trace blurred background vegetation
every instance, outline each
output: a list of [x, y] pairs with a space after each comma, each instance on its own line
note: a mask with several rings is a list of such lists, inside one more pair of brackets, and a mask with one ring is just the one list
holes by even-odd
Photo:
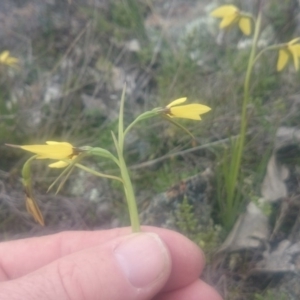
[[[229, 232], [223, 228], [217, 203], [222, 187], [216, 172], [219, 163], [228, 155], [230, 140], [239, 134], [240, 115], [244, 77], [249, 55], [251, 41], [234, 28], [229, 32], [219, 31], [219, 21], [209, 16], [211, 10], [224, 3], [231, 3], [256, 15], [258, 1], [158, 0], [141, 1], [137, 0], [2, 0], [0, 4], [0, 52], [7, 50], [20, 61], [20, 68], [0, 67], [0, 240], [43, 234], [69, 229], [90, 229], [129, 225], [121, 185], [96, 179], [79, 171], [74, 172], [59, 197], [45, 191], [60, 172], [48, 170], [46, 163], [35, 164], [33, 172], [36, 197], [46, 218], [47, 228], [41, 229], [26, 212], [20, 177], [20, 169], [28, 155], [16, 150], [5, 147], [3, 143], [18, 144], [43, 143], [48, 140], [67, 141], [76, 146], [90, 145], [113, 149], [110, 131], [116, 129], [119, 103], [124, 81], [128, 84], [125, 109], [125, 122], [129, 122], [141, 112], [165, 105], [177, 98], [186, 96], [190, 102], [200, 102], [211, 107], [212, 111], [204, 116], [201, 122], [181, 121], [197, 138], [193, 141], [179, 129], [159, 119], [141, 122], [128, 137], [125, 151], [142, 212], [154, 196], [164, 192], [176, 183], [209, 169], [212, 173], [210, 196], [209, 225], [204, 232], [199, 231], [199, 217], [186, 197], [176, 206], [177, 228], [205, 248], [209, 257]], [[275, 133], [279, 126], [300, 126], [300, 73], [291, 66], [279, 74], [276, 70], [277, 51], [273, 51], [263, 57], [256, 66], [251, 88], [251, 103], [248, 108], [249, 124], [242, 168], [243, 179], [240, 188], [245, 203], [258, 198], [267, 163], [272, 153]], [[285, 42], [300, 34], [299, 0], [267, 0], [263, 5], [264, 20], [259, 46]], [[241, 283], [241, 290], [236, 291], [234, 286], [228, 286], [230, 299], [273, 299], [272, 293], [265, 288], [265, 298], [258, 294], [255, 288], [246, 289]], [[207, 279], [223, 289], [218, 272], [209, 268]], [[90, 160], [86, 163], [100, 170], [104, 167], [102, 161]], [[113, 175], [113, 166], [105, 165]]]

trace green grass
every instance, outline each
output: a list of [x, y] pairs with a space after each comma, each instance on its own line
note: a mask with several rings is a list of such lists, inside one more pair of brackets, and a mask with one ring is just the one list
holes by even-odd
[[274, 300], [272, 299], [281, 300], [288, 300], [290, 299], [288, 295], [287, 294], [283, 292], [274, 291], [270, 290], [268, 290], [262, 294], [255, 294], [253, 300]]
[[216, 247], [220, 245], [220, 227], [215, 226], [211, 223], [203, 227], [199, 226], [199, 217], [196, 216], [193, 210], [195, 208], [190, 204], [187, 196], [184, 196], [183, 201], [179, 205], [175, 212], [176, 220], [177, 220], [176, 224], [180, 232], [189, 238], [202, 248], [207, 256], [209, 258], [212, 252]]

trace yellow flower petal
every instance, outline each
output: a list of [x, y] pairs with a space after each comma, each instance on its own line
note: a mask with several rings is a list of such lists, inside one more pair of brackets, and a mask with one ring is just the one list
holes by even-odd
[[3, 51], [0, 55], [0, 64], [6, 65], [10, 66], [15, 67], [15, 66], [18, 62], [19, 60], [17, 58], [10, 56], [10, 52], [8, 51]]
[[294, 46], [295, 50], [296, 54], [297, 52], [298, 57], [300, 57], [300, 44], [298, 44]]
[[293, 58], [294, 64], [294, 65], [297, 72], [299, 68], [299, 56], [298, 54], [299, 50], [297, 46], [299, 46], [300, 48], [300, 45], [296, 45], [289, 47], [289, 49], [291, 53]]
[[6, 64], [9, 65], [13, 65], [18, 63], [18, 59], [14, 57], [8, 57], [6, 60]]
[[184, 103], [187, 99], [186, 97], [182, 97], [184, 98], [180, 98], [173, 101], [165, 107], [169, 108], [170, 108], [170, 107]]
[[171, 107], [170, 110], [170, 114], [167, 114], [171, 117], [185, 118], [190, 119], [197, 120], [201, 120], [200, 115], [205, 113], [211, 110], [212, 109], [207, 106], [199, 104], [189, 104], [187, 105]]
[[221, 29], [224, 28], [225, 28], [235, 23], [238, 19], [238, 15], [232, 14], [234, 15], [231, 15], [224, 17], [219, 26]]
[[281, 50], [280, 48], [279, 53], [277, 64], [277, 71], [281, 71], [286, 65], [288, 61], [289, 57], [289, 56], [286, 50], [282, 49]]
[[246, 35], [250, 35], [251, 31], [251, 22], [250, 18], [246, 17], [241, 17], [239, 21], [239, 26], [242, 32]]
[[64, 168], [69, 165], [67, 164], [69, 163], [67, 163], [63, 161], [60, 161], [47, 165], [51, 168]]
[[239, 10], [236, 6], [232, 5], [223, 5], [214, 10], [210, 13], [211, 16], [219, 18], [223, 18], [228, 16], [236, 14]]
[[21, 149], [34, 153], [38, 155], [37, 159], [57, 159], [55, 160], [71, 158], [74, 154], [74, 149], [72, 145], [68, 143], [64, 142], [46, 142], [49, 144], [45, 145], [28, 145], [20, 146]]
[[62, 142], [50, 141], [46, 141], [46, 144], [49, 145], [55, 145], [62, 144], [66, 144], [71, 145], [68, 143]]
[[295, 38], [289, 42], [288, 43], [289, 47], [290, 46], [298, 42], [299, 40], [300, 42], [300, 37], [296, 37], [298, 38]]
[[[48, 165], [51, 168], [64, 168], [69, 165], [69, 163], [64, 161], [57, 161], [59, 162], [52, 163]], [[78, 156], [76, 155], [74, 155], [71, 159], [73, 160], [74, 159]]]
[[0, 55], [0, 61], [1, 63], [5, 63], [6, 59], [8, 58], [10, 53], [8, 52], [10, 51], [3, 51]]
[[289, 42], [288, 48], [293, 58], [294, 64], [296, 71], [300, 70], [299, 69], [299, 65], [300, 49], [300, 44], [289, 45], [291, 44]]

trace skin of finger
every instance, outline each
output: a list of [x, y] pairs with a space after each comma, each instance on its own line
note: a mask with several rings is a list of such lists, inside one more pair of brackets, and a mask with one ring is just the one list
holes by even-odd
[[191, 284], [181, 289], [163, 293], [153, 298], [153, 300], [208, 300], [223, 300], [223, 298], [209, 285], [203, 281], [199, 279], [197, 280]]
[[168, 281], [164, 287], [162, 291], [169, 291], [178, 289], [187, 285], [193, 282], [198, 279], [201, 274], [205, 264], [205, 258], [203, 253], [197, 245], [182, 235], [178, 233], [172, 231], [171, 235], [169, 230], [165, 230], [159, 229], [159, 231], [155, 231], [159, 228], [151, 228], [150, 231], [155, 232], [160, 236], [168, 247], [172, 258], [172, 271]]
[[[0, 281], [17, 278], [34, 271], [50, 263], [59, 258], [81, 250], [87, 248], [106, 243], [117, 237], [128, 235], [131, 231], [130, 228], [118, 228], [109, 230], [88, 232], [90, 231], [67, 232], [41, 237], [27, 239], [8, 242], [0, 243]], [[153, 227], [143, 227], [143, 231], [154, 232], [160, 236], [169, 249], [172, 261], [172, 272], [164, 288], [165, 292], [185, 286], [194, 281], [199, 277], [204, 265], [204, 256], [198, 247], [189, 240], [180, 234], [170, 230]]]
[[137, 288], [132, 285], [124, 274], [117, 261], [115, 252], [128, 236], [123, 236], [110, 241], [102, 245], [82, 250], [63, 257], [35, 271], [17, 279], [1, 283], [0, 288], [0, 299], [3, 300], [13, 299], [50, 300], [58, 299], [63, 300], [81, 300], [86, 299], [93, 300], [99, 299], [103, 300], [144, 299], [152, 299], [157, 294], [168, 279], [171, 268], [171, 262], [169, 254], [167, 252], [167, 262], [166, 266], [157, 279], [149, 285]]
[[[0, 281], [3, 281], [20, 277], [38, 269], [56, 260], [57, 259], [81, 250], [103, 244], [119, 236], [125, 235], [125, 229], [123, 234], [119, 233], [120, 229], [113, 229], [115, 230], [93, 231], [69, 231], [51, 235], [17, 240], [0, 243]], [[129, 234], [131, 230], [127, 229], [127, 234]]]

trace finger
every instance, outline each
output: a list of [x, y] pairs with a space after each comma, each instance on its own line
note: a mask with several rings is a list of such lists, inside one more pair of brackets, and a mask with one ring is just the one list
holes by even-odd
[[163, 289], [163, 291], [169, 291], [183, 287], [193, 282], [198, 279], [201, 274], [205, 264], [205, 258], [203, 253], [197, 245], [182, 235], [173, 231], [157, 228], [151, 228], [150, 230], [157, 233], [163, 240], [168, 247], [171, 255], [172, 261], [172, 271], [168, 280], [166, 284]]
[[154, 300], [209, 300], [222, 300], [222, 298], [212, 287], [201, 280], [196, 280], [195, 282], [181, 289], [161, 294], [153, 299]]
[[95, 231], [91, 232], [87, 231], [68, 232], [64, 232], [47, 236], [30, 238], [0, 243], [0, 281], [17, 278], [40, 268], [52, 262], [57, 259], [75, 252], [91, 247], [102, 244], [118, 236], [118, 230], [108, 230], [106, 231]]
[[[112, 230], [88, 232], [89, 231], [65, 232], [47, 236], [0, 243], [0, 281], [17, 278], [34, 271], [60, 258], [72, 253], [91, 247], [105, 243], [119, 236], [124, 236], [130, 234], [130, 228], [118, 228]], [[170, 290], [182, 287], [196, 280], [203, 269], [204, 263], [204, 257], [198, 247], [193, 243], [183, 236], [173, 231], [154, 227], [143, 227], [143, 231], [156, 232], [164, 241], [168, 247], [171, 255], [173, 271], [164, 289]]]
[[93, 299], [113, 300], [134, 299], [138, 300], [147, 299], [151, 299], [162, 287], [168, 279], [171, 269], [171, 258], [167, 248], [158, 235], [151, 233], [140, 233], [114, 239], [102, 245], [86, 249], [73, 253], [55, 261], [50, 264], [27, 275], [20, 278], [2, 283], [0, 287], [0, 299], [6, 300], [11, 299], [29, 299], [34, 300], [41, 299], [50, 300], [63, 299], [74, 300]]

